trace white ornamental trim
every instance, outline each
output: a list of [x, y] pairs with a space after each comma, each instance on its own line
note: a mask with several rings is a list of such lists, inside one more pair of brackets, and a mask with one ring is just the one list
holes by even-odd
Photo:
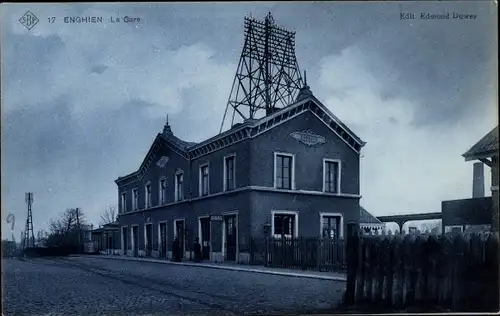
[[326, 138], [320, 135], [316, 134], [309, 130], [303, 130], [305, 131], [297, 132], [291, 132], [290, 136], [300, 142], [308, 146], [312, 146], [326, 143]]

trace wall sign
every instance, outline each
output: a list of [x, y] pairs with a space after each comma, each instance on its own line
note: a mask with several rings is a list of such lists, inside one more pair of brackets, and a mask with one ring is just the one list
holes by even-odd
[[221, 215], [211, 215], [210, 217], [210, 221], [223, 221], [223, 216]]
[[169, 157], [163, 156], [157, 161], [157, 166], [161, 168], [162, 168], [166, 165], [169, 160]]
[[306, 145], [311, 146], [322, 144], [326, 143], [326, 138], [320, 135], [318, 135], [314, 133], [309, 130], [304, 130], [306, 131], [297, 132], [293, 132], [289, 135], [298, 141], [301, 142]]

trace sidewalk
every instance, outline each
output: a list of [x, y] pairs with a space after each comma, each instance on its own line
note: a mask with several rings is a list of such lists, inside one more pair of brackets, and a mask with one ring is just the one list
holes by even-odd
[[308, 278], [339, 281], [346, 281], [346, 276], [344, 273], [309, 271], [294, 269], [272, 268], [263, 266], [257, 266], [229, 263], [196, 263], [187, 261], [185, 262], [173, 262], [165, 259], [143, 258], [139, 258], [126, 256], [104, 255], [83, 255], [77, 257], [85, 257], [105, 259], [116, 260], [138, 261], [164, 264], [179, 265], [220, 269], [248, 272], [267, 274]]

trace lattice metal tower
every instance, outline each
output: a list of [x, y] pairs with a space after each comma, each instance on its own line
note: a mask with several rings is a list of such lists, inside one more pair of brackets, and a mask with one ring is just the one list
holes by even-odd
[[243, 121], [247, 119], [256, 119], [269, 114], [294, 102], [296, 96], [302, 85], [302, 79], [295, 53], [295, 32], [288, 31], [275, 25], [272, 15], [269, 13], [263, 21], [245, 17], [245, 42], [221, 126], [220, 133], [226, 127], [231, 128], [235, 123], [235, 117], [238, 113], [237, 119]]
[[33, 193], [29, 192], [28, 191], [25, 195], [25, 199], [28, 211], [26, 223], [26, 225], [24, 237], [24, 243], [23, 248], [34, 247], [34, 235], [33, 228], [32, 211], [31, 207], [33, 203]]

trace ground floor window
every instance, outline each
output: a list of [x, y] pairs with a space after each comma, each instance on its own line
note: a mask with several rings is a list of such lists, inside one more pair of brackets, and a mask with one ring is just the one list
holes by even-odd
[[338, 239], [342, 237], [342, 229], [343, 221], [341, 215], [333, 214], [321, 214], [321, 235], [323, 238]]
[[289, 212], [291, 213], [279, 212], [273, 212], [272, 214], [273, 218], [272, 222], [272, 233], [274, 237], [279, 238], [285, 237], [288, 238], [297, 237], [298, 219], [297, 213]]

